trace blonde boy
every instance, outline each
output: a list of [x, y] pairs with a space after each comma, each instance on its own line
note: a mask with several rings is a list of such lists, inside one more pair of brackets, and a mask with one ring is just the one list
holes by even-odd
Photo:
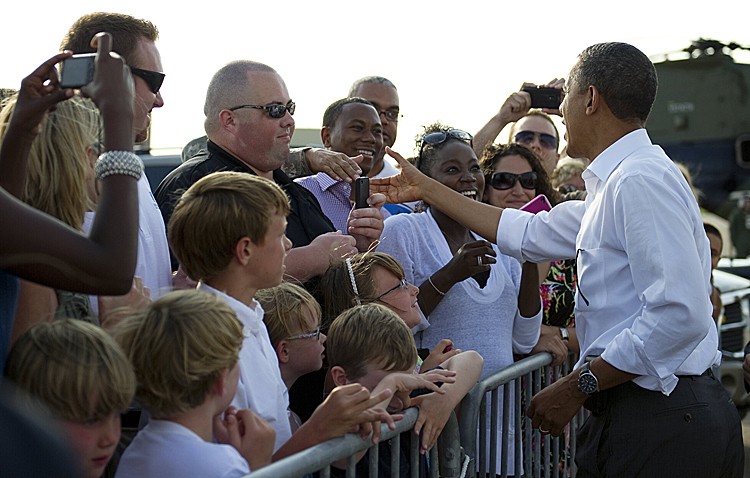
[[[333, 381], [337, 385], [359, 383], [374, 393], [386, 389], [392, 390], [395, 396], [382, 402], [381, 406], [387, 406], [390, 412], [395, 413], [411, 406], [418, 406], [427, 394], [414, 398], [410, 396], [415, 390], [445, 394], [445, 390], [433, 382], [456, 383], [455, 372], [444, 370], [436, 370], [419, 375], [416, 370], [418, 356], [412, 333], [404, 321], [388, 308], [378, 304], [367, 304], [348, 309], [336, 318], [329, 328], [327, 353]], [[389, 454], [395, 451], [388, 447], [380, 447], [379, 460], [379, 476], [391, 476]], [[399, 476], [410, 476], [408, 455], [401, 449]], [[369, 468], [368, 459], [357, 464], [357, 469], [363, 472]], [[419, 476], [425, 476], [426, 461], [421, 459]], [[336, 466], [345, 465], [337, 462]], [[408, 447], [405, 439], [403, 444]]]
[[64, 436], [75, 452], [78, 464], [86, 477], [93, 478], [101, 476], [105, 467], [110, 460], [120, 439], [120, 414], [130, 405], [135, 389], [135, 379], [131, 365], [116, 342], [99, 327], [79, 320], [66, 319], [35, 325], [19, 337], [10, 351], [6, 366], [6, 376], [50, 413], [60, 423]]
[[321, 308], [313, 296], [302, 287], [291, 282], [283, 282], [275, 287], [258, 291], [256, 298], [264, 310], [264, 322], [268, 329], [271, 342], [276, 352], [282, 377], [287, 387], [291, 387], [299, 377], [322, 368], [325, 348], [326, 335], [321, 332]]
[[[238, 360], [243, 338], [242, 325], [231, 308], [218, 297], [197, 290], [173, 291], [154, 301], [144, 313], [126, 318], [115, 330], [115, 335], [133, 364], [138, 384], [135, 396], [152, 415], [148, 425], [140, 431], [125, 452], [118, 467], [117, 478], [152, 476], [241, 476], [270, 462], [275, 433], [269, 425], [247, 410], [227, 410], [236, 391], [239, 378]], [[212, 443], [213, 436], [221, 443]]]
[[292, 244], [285, 235], [286, 217], [290, 210], [289, 200], [280, 187], [271, 181], [244, 173], [232, 172], [217, 172], [204, 177], [192, 185], [182, 196], [175, 208], [168, 225], [168, 236], [174, 254], [189, 277], [199, 282], [198, 289], [217, 295], [233, 308], [243, 325], [244, 340], [240, 354], [240, 377], [237, 392], [232, 404], [239, 408], [248, 408], [270, 423], [276, 431], [274, 460], [341, 434], [342, 426], [348, 430], [358, 424], [381, 418], [392, 422], [387, 415], [371, 408], [391, 392], [375, 398], [357, 388], [347, 388], [319, 407], [315, 419], [311, 418], [292, 436], [288, 413], [288, 392], [281, 376], [276, 356], [263, 321], [264, 310], [253, 298], [259, 289], [274, 287], [281, 282], [285, 267], [283, 262]]

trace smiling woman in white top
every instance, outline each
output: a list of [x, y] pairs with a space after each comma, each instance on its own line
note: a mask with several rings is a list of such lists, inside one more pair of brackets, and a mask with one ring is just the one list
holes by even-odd
[[[538, 340], [541, 320], [537, 265], [523, 266], [515, 259], [500, 253], [497, 248], [430, 205], [423, 213], [399, 215], [387, 218], [378, 250], [396, 258], [404, 268], [406, 282], [420, 285], [419, 304], [431, 325], [416, 337], [418, 346], [431, 348], [445, 337], [450, 337], [457, 348], [477, 350], [484, 358], [483, 378], [513, 363], [513, 353], [528, 353]], [[484, 176], [471, 145], [472, 136], [463, 131], [436, 124], [427, 127], [424, 134], [417, 144], [420, 152], [415, 165], [427, 175], [467, 197], [481, 202], [484, 186]], [[508, 473], [514, 473], [513, 463], [509, 462]], [[510, 434], [514, 435], [514, 427], [511, 422]]]

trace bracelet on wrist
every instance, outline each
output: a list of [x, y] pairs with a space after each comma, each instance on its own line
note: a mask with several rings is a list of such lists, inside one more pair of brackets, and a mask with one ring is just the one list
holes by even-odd
[[430, 275], [429, 277], [428, 275], [428, 281], [433, 289], [441, 296], [445, 296], [446, 294], [447, 293], [443, 292], [439, 289], [436, 286], [433, 282]]
[[140, 158], [136, 154], [131, 151], [107, 151], [99, 156], [95, 166], [95, 174], [97, 179], [101, 180], [112, 175], [127, 175], [139, 180], [143, 172], [143, 164]]

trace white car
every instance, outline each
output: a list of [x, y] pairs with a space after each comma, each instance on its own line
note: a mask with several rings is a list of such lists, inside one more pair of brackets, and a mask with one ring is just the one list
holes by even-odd
[[[722, 353], [722, 363], [720, 369], [720, 379], [735, 403], [741, 410], [750, 405], [750, 398], [745, 390], [742, 366], [745, 345], [748, 341], [748, 326], [750, 322], [750, 279], [722, 270], [718, 269], [713, 272], [714, 284], [720, 291], [723, 307], [722, 315], [719, 322], [719, 347]], [[727, 265], [720, 262], [718, 267], [723, 269]]]

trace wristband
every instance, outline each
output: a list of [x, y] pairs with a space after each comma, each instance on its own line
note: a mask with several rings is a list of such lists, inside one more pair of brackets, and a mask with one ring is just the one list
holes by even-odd
[[130, 151], [107, 151], [99, 156], [95, 166], [95, 174], [97, 179], [101, 180], [112, 175], [127, 175], [139, 180], [143, 172], [143, 164], [140, 158], [134, 153]]

